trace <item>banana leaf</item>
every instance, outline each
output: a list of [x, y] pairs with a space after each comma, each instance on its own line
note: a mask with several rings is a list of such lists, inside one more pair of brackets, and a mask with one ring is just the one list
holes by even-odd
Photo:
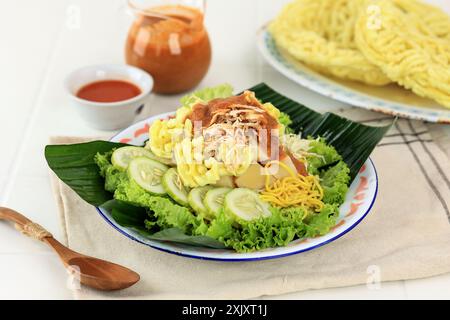
[[[191, 245], [213, 248], [223, 248], [222, 244], [208, 237], [193, 237], [185, 235], [179, 230], [174, 228], [151, 233], [144, 226], [144, 221], [148, 215], [145, 209], [135, 207], [115, 201], [112, 194], [104, 190], [104, 179], [100, 176], [98, 168], [94, 161], [94, 157], [97, 152], [104, 153], [124, 145], [124, 144], [102, 141], [68, 145], [50, 145], [45, 147], [45, 156], [48, 164], [58, 177], [88, 203], [95, 206], [107, 208], [116, 222], [123, 226], [134, 230], [149, 238], [160, 241], [169, 241]], [[264, 102], [270, 102], [283, 112], [289, 115], [293, 122], [292, 129], [303, 136], [322, 137], [340, 153], [350, 169], [353, 180], [373, 150], [392, 125], [381, 127], [372, 127], [351, 121], [331, 113], [320, 114], [278, 93], [265, 84], [260, 84], [248, 90], [254, 91], [257, 98]]]
[[185, 234], [178, 228], [171, 228], [152, 233], [150, 230], [146, 229], [143, 223], [148, 217], [148, 213], [146, 209], [137, 207], [117, 200], [111, 200], [100, 206], [112, 214], [111, 215], [115, 222], [122, 226], [133, 230], [142, 236], [148, 239], [160, 241], [166, 241], [193, 246], [206, 247], [216, 249], [227, 249], [221, 242], [206, 236], [189, 236]]
[[99, 206], [112, 199], [113, 195], [104, 189], [104, 178], [100, 175], [98, 167], [94, 160], [94, 156], [99, 152], [104, 153], [116, 148], [124, 146], [124, 144], [104, 141], [93, 141], [93, 142], [65, 145], [48, 145], [45, 149], [45, 157], [49, 166], [59, 178], [73, 190], [84, 200], [90, 204], [95, 206]]

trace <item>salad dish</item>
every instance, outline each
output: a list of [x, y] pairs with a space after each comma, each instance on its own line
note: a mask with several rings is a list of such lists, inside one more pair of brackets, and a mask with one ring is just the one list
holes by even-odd
[[[87, 202], [97, 207], [101, 215], [117, 229], [129, 237], [162, 250], [193, 257], [229, 260], [241, 260], [276, 257], [308, 250], [333, 240], [353, 228], [369, 211], [375, 199], [377, 186], [375, 169], [368, 156], [390, 127], [370, 127], [330, 114], [321, 115], [277, 93], [263, 84], [234, 95], [231, 86], [223, 85], [198, 91], [183, 98], [176, 112], [146, 120], [125, 130], [110, 141], [96, 141], [82, 144], [46, 147], [46, 157], [51, 169]], [[361, 200], [356, 208], [351, 200], [358, 196]]]

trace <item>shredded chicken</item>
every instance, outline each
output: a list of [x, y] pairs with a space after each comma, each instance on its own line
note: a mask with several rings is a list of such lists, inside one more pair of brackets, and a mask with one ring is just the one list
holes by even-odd
[[269, 115], [262, 105], [256, 98], [253, 92], [247, 91], [240, 96], [235, 96], [230, 98], [214, 100], [207, 105], [197, 105], [198, 110], [192, 120], [202, 121], [202, 133], [203, 133], [206, 156], [215, 157], [219, 154], [219, 148], [225, 148], [230, 154], [235, 153], [237, 156], [243, 148], [251, 147], [258, 144], [260, 133], [267, 129], [267, 135], [271, 134], [270, 130], [278, 127], [278, 122]]

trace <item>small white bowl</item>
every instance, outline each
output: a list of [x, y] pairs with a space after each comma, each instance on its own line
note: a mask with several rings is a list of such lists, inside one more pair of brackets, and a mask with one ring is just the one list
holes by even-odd
[[[91, 126], [97, 129], [104, 130], [114, 130], [124, 128], [132, 124], [137, 116], [143, 108], [153, 88], [153, 79], [149, 74], [142, 70], [128, 65], [99, 65], [86, 67], [76, 70], [67, 77], [65, 81], [65, 87], [74, 106], [77, 110], [82, 118]], [[141, 90], [141, 94], [131, 99], [110, 103], [94, 102], [78, 98], [77, 93], [82, 87], [90, 83], [105, 80], [121, 80], [130, 82], [138, 86]]]

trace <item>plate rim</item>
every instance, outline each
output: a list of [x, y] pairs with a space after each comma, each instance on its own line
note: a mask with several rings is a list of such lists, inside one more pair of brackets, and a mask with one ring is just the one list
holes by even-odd
[[[294, 255], [313, 250], [328, 244], [340, 238], [355, 228], [368, 214], [372, 209], [377, 199], [379, 188], [379, 180], [378, 173], [373, 160], [369, 157], [366, 163], [369, 162], [374, 171], [375, 181], [375, 191], [370, 204], [362, 216], [341, 232], [329, 239], [310, 247], [294, 251], [273, 255], [258, 257], [228, 258], [208, 257], [180, 252], [177, 251], [159, 247], [142, 241], [133, 235], [127, 232], [113, 223], [109, 217], [104, 214], [99, 206], [95, 206], [95, 208], [100, 215], [106, 222], [120, 233], [130, 239], [151, 248], [167, 253], [187, 258], [210, 261], [235, 262], [245, 262], [269, 260], [282, 258]], [[166, 113], [158, 114], [142, 120], [122, 130], [109, 139], [110, 142], [131, 128], [137, 126], [151, 122], [154, 119], [163, 118], [174, 114], [174, 112], [168, 112]]]
[[[303, 72], [284, 59], [280, 53], [274, 54], [268, 44], [268, 41], [274, 41], [267, 29], [267, 24], [259, 29], [257, 33], [257, 46], [260, 53], [268, 64], [287, 78], [301, 86], [332, 99], [371, 111], [383, 113], [392, 116], [397, 116], [410, 119], [426, 121], [435, 123], [450, 124], [450, 110], [427, 109], [382, 99], [368, 94], [362, 93], [338, 83], [320, 74], [314, 74], [314, 80], [309, 80], [301, 73]], [[333, 91], [329, 91], [330, 84], [325, 83], [324, 81], [331, 82], [335, 88]], [[364, 103], [364, 100], [373, 101], [373, 106], [368, 102]], [[273, 44], [274, 49], [278, 51], [275, 44]]]

